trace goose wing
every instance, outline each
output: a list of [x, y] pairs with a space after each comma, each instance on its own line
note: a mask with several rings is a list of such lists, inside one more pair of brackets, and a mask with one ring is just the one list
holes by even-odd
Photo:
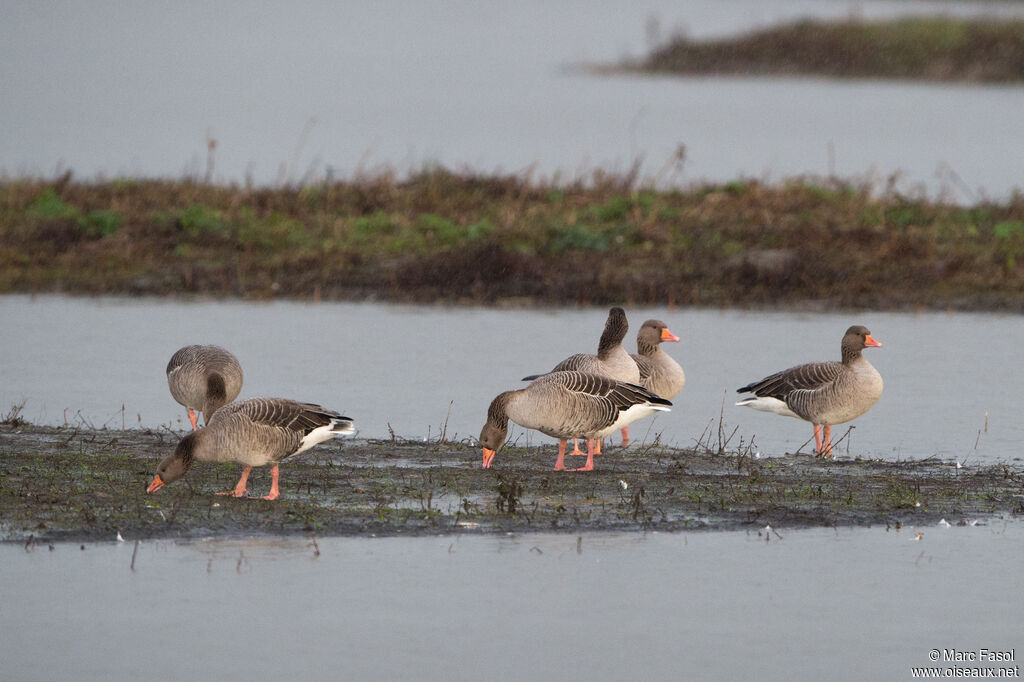
[[843, 366], [840, 362], [820, 362], [799, 365], [774, 374], [737, 389], [738, 393], [753, 393], [759, 397], [772, 397], [786, 402], [788, 396], [795, 391], [814, 390], [835, 381], [840, 376]]

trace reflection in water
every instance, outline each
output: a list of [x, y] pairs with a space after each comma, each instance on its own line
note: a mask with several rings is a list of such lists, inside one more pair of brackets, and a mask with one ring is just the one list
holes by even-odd
[[318, 538], [316, 556], [309, 537], [142, 543], [131, 572], [132, 543], [62, 544], [26, 553], [19, 545], [0, 545], [0, 562], [6, 568], [0, 596], [6, 628], [0, 645], [5, 677], [12, 679], [241, 679], [245, 678], [352, 679], [904, 679], [910, 666], [925, 666], [930, 649], [946, 646], [1005, 649], [1015, 646], [1024, 596], [1004, 579], [1021, 565], [1023, 539], [1020, 525], [995, 522], [987, 526], [786, 531], [782, 529], [766, 542], [763, 533], [529, 535], [490, 537], [459, 536], [375, 539]]
[[[607, 312], [605, 308], [532, 310], [324, 303], [177, 302], [158, 299], [82, 299], [53, 296], [0, 296], [0, 348], [0, 409], [25, 401], [24, 416], [32, 422], [122, 427], [122, 404], [126, 426], [188, 428], [168, 389], [163, 371], [170, 354], [186, 343], [216, 343], [233, 351], [242, 361], [246, 379], [241, 398], [263, 395], [296, 398], [332, 406], [356, 420], [360, 438], [389, 438], [391, 431], [411, 438], [475, 438], [485, 419], [487, 406], [496, 393], [520, 386], [520, 377], [543, 370], [576, 351], [593, 352]], [[973, 463], [1013, 459], [1024, 432], [1016, 407], [1023, 368], [1016, 362], [1018, 339], [1024, 337], [1024, 318], [1008, 315], [867, 313], [800, 313], [628, 308], [631, 330], [626, 346], [632, 349], [638, 325], [651, 316], [663, 319], [683, 340], [667, 349], [686, 369], [687, 381], [671, 412], [635, 423], [630, 435], [638, 444], [655, 440], [687, 448], [708, 432], [717, 435], [720, 417], [734, 445], [752, 440], [764, 455], [795, 451], [805, 443], [811, 430], [802, 422], [734, 407], [735, 388], [770, 370], [812, 360], [839, 359], [838, 338], [851, 323], [866, 324], [885, 345], [872, 351], [871, 361], [885, 379], [885, 392], [876, 407], [853, 423], [854, 428], [838, 448], [840, 455], [915, 459], [935, 455]], [[520, 444], [555, 444], [549, 437], [513, 428], [509, 437]], [[846, 426], [833, 430], [836, 441], [846, 433]]]

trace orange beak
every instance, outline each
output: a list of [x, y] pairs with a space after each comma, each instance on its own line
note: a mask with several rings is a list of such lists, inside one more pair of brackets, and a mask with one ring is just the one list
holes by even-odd
[[162, 488], [165, 484], [158, 474], [156, 474], [153, 480], [147, 488], [146, 493], [152, 493]]
[[496, 455], [496, 451], [491, 449], [483, 448], [483, 455], [482, 468], [490, 468]]
[[660, 337], [662, 342], [663, 341], [679, 342], [681, 339], [666, 328], [663, 328]]
[[866, 347], [882, 347], [882, 343], [876, 340], [869, 334], [865, 338], [864, 342]]

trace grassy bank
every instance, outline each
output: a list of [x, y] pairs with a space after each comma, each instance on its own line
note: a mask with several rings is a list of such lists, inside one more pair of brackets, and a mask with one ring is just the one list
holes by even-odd
[[[260, 499], [220, 497], [213, 493], [233, 488], [241, 469], [240, 465], [197, 463], [185, 478], [152, 495], [144, 493], [159, 460], [172, 450], [181, 434], [138, 430], [116, 431], [22, 425], [0, 427], [0, 541], [114, 540], [119, 533], [127, 539], [245, 534], [391, 535], [425, 533], [642, 530], [753, 530], [849, 525], [928, 528], [945, 519], [949, 524], [989, 523], [1023, 514], [1024, 472], [1016, 464], [958, 469], [954, 463], [934, 460], [903, 462], [851, 459], [825, 461], [806, 455], [756, 459], [748, 452], [727, 452], [711, 446], [685, 450], [656, 447], [612, 448], [600, 457], [595, 472], [553, 472], [554, 444], [541, 448], [505, 447], [493, 469], [481, 469], [479, 449], [452, 442], [360, 441], [323, 445], [281, 465], [281, 498], [271, 503]], [[270, 476], [265, 468], [253, 470], [249, 494], [266, 495]]]
[[1024, 80], [1024, 20], [962, 19], [947, 17], [921, 17], [879, 21], [847, 20], [830, 22], [807, 20], [781, 25], [726, 39], [699, 41], [677, 38], [656, 49], [647, 58], [625, 66], [629, 70], [692, 75], [715, 74], [810, 75], [832, 77], [908, 79], [973, 82], [1018, 83]]
[[387, 175], [336, 183], [277, 189], [214, 186], [191, 182], [119, 180], [79, 183], [66, 176], [55, 181], [20, 180], [0, 182], [0, 292], [60, 292], [83, 294], [199, 295], [307, 299], [381, 299], [403, 301], [668, 304], [717, 306], [808, 305], [885, 308], [909, 307], [1024, 310], [1024, 195], [966, 208], [833, 181], [794, 181], [772, 185], [743, 181], [672, 192], [638, 188], [631, 178], [598, 178], [591, 183], [567, 186], [536, 183], [519, 176], [470, 176], [435, 170], [401, 181]]

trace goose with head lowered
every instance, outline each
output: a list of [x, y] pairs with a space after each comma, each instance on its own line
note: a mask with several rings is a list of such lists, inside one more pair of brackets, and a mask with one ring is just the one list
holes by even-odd
[[877, 402], [883, 392], [883, 382], [879, 372], [861, 355], [864, 348], [882, 346], [864, 326], [854, 325], [847, 330], [841, 341], [841, 361], [819, 362], [798, 365], [737, 389], [739, 393], [752, 393], [754, 396], [738, 401], [736, 405], [803, 419], [813, 424], [817, 456], [828, 457], [832, 456], [831, 426], [848, 422], [864, 414]]
[[[608, 377], [616, 381], [634, 384], [640, 384], [640, 372], [635, 361], [621, 344], [628, 331], [628, 323], [624, 310], [620, 307], [613, 307], [609, 311], [605, 326], [599, 341], [597, 354], [575, 354], [558, 363], [549, 373], [564, 371], [584, 372]], [[572, 455], [583, 455], [574, 439], [574, 447]], [[522, 378], [525, 381], [532, 381], [543, 375], [533, 375]], [[600, 442], [598, 442], [596, 454], [600, 454]], [[622, 444], [628, 446], [628, 436]]]
[[194, 431], [198, 428], [196, 412], [203, 412], [204, 424], [209, 422], [214, 412], [220, 407], [236, 399], [242, 387], [243, 375], [239, 361], [232, 353], [216, 345], [188, 345], [175, 352], [167, 365], [166, 374], [170, 391], [176, 401], [186, 407]]
[[560, 440], [555, 471], [565, 470], [564, 459], [567, 438], [586, 438], [588, 442], [587, 462], [584, 466], [572, 471], [588, 471], [594, 468], [595, 441], [654, 411], [668, 411], [672, 403], [636, 385], [617, 381], [601, 375], [572, 371], [557, 371], [539, 377], [525, 388], [501, 393], [491, 402], [479, 440], [483, 450], [483, 468], [491, 467], [496, 454], [505, 443], [510, 420], [525, 428], [534, 429]]
[[208, 425], [185, 436], [178, 444], [174, 453], [162, 460], [146, 492], [152, 493], [184, 476], [195, 461], [236, 462], [245, 465], [241, 477], [233, 490], [218, 494], [240, 497], [247, 494], [247, 481], [252, 467], [271, 464], [272, 481], [270, 493], [262, 499], [271, 500], [279, 497], [279, 462], [332, 438], [355, 433], [353, 420], [318, 405], [277, 398], [255, 398], [223, 406], [215, 412]]

